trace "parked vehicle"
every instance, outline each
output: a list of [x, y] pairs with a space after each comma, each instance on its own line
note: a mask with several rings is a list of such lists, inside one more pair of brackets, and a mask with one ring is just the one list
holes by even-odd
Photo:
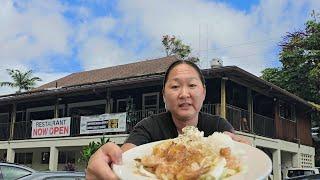
[[85, 180], [85, 173], [83, 172], [60, 171], [37, 171], [33, 169], [26, 166], [12, 163], [0, 163], [0, 180], [13, 180], [17, 179], [22, 180], [51, 180], [55, 179], [72, 180]]
[[36, 171], [29, 167], [17, 164], [9, 163], [2, 163], [1, 161], [0, 166], [0, 179], [8, 180], [17, 179], [26, 176], [30, 175]]
[[319, 170], [316, 168], [290, 168], [286, 170], [285, 177], [283, 178], [291, 178], [299, 176], [305, 176], [319, 174]]
[[44, 172], [36, 172], [21, 178], [18, 180], [57, 180], [55, 179], [64, 180], [85, 180], [85, 173], [83, 172], [79, 172], [61, 171], [48, 171]]

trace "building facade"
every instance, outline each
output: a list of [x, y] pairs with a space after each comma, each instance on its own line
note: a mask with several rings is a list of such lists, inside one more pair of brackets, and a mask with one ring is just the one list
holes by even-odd
[[[25, 164], [39, 170], [63, 170], [64, 165], [69, 162], [74, 163], [77, 170], [85, 170], [85, 164], [78, 161], [81, 155], [80, 150], [92, 141], [96, 141], [103, 135], [119, 145], [123, 143], [135, 124], [149, 115], [165, 111], [162, 95], [162, 81], [166, 68], [178, 58], [172, 56], [168, 57], [89, 71], [75, 73], [42, 86], [32, 91], [18, 94], [0, 96], [0, 157], [10, 162]], [[275, 179], [281, 179], [281, 170], [290, 167], [313, 167], [315, 151], [312, 145], [310, 113], [314, 108], [308, 102], [235, 66], [219, 67], [202, 70], [206, 80], [207, 92], [202, 111], [224, 117], [232, 124], [238, 134], [249, 139], [253, 145], [265, 152], [273, 160], [273, 175]], [[125, 129], [105, 132], [95, 131], [83, 133], [81, 123], [85, 117], [93, 119], [108, 114], [124, 113], [127, 114], [124, 123]], [[53, 124], [66, 123], [63, 129], [52, 129], [59, 135], [40, 136], [44, 131], [37, 131], [36, 126], [41, 127]]]

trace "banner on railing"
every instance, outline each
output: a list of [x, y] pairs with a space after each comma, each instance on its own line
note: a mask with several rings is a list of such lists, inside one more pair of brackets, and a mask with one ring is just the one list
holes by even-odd
[[80, 134], [104, 133], [107, 132], [121, 132], [126, 131], [126, 113], [117, 113], [115, 114], [105, 114], [94, 116], [81, 116], [80, 127]]
[[70, 134], [70, 122], [71, 118], [69, 117], [64, 117], [62, 118], [58, 118], [42, 120], [32, 120], [32, 129], [31, 133], [32, 133], [31, 137], [33, 138], [52, 137], [69, 136]]

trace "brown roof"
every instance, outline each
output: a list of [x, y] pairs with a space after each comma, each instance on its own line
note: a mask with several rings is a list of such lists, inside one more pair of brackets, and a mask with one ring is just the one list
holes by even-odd
[[128, 77], [132, 77], [158, 73], [165, 72], [169, 65], [178, 59], [174, 56], [168, 56], [170, 57], [165, 57], [157, 59], [141, 61], [139, 62], [122, 65], [93, 70], [75, 73], [43, 85], [35, 89], [37, 90], [59, 87], [65, 87], [77, 85], [94, 83], [99, 82], [107, 81], [115, 79], [120, 79]]

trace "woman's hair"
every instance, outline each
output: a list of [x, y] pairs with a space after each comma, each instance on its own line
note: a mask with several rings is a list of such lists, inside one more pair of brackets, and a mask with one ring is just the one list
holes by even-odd
[[163, 82], [163, 90], [165, 87], [166, 82], [167, 84], [169, 74], [173, 68], [180, 64], [186, 64], [190, 66], [195, 69], [198, 74], [201, 81], [204, 87], [205, 85], [205, 80], [203, 75], [199, 67], [194, 63], [190, 61], [186, 60], [178, 60], [174, 62], [168, 67], [168, 68], [165, 74], [165, 76]]

